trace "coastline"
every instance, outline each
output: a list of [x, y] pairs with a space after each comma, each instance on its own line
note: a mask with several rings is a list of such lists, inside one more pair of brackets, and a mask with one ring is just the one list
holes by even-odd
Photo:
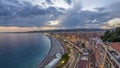
[[[39, 68], [41, 68], [44, 64], [47, 58], [47, 55], [48, 57], [53, 46], [52, 45], [51, 39], [50, 39], [48, 35], [44, 35], [47, 36], [50, 41], [50, 48], [47, 54], [44, 58], [40, 63], [38, 67]], [[44, 62], [44, 63], [43, 64], [43, 62]], [[44, 68], [44, 67], [43, 66], [43, 68]]]
[[56, 56], [57, 53], [63, 53], [64, 49], [61, 44], [58, 40], [50, 36], [46, 35], [49, 39], [51, 44], [51, 45], [50, 49], [47, 55], [46, 56], [39, 65], [38, 68], [45, 68], [45, 66], [51, 62]]

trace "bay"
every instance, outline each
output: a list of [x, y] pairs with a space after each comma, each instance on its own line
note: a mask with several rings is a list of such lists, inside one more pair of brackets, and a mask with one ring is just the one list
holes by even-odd
[[37, 68], [42, 61], [46, 56], [48, 53], [50, 49], [51, 45], [50, 43], [51, 43], [48, 37], [43, 35], [44, 34], [36, 33], [20, 33], [18, 34], [0, 34], [0, 68]]

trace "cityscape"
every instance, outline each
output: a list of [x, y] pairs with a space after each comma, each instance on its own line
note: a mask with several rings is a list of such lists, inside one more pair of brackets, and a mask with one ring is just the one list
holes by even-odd
[[120, 0], [66, 0], [0, 0], [0, 68], [120, 68], [120, 7]]
[[[120, 42], [119, 44], [120, 38], [116, 38], [118, 39], [118, 41], [114, 42], [103, 42], [101, 38], [107, 31], [106, 32], [104, 31], [68, 31], [70, 32], [64, 31], [60, 31], [56, 32], [44, 32], [45, 35], [52, 36], [54, 38], [58, 39], [60, 41], [63, 48], [63, 51], [61, 48], [61, 52], [60, 52], [62, 56], [60, 60], [56, 63], [55, 63], [55, 59], [59, 58], [58, 57], [54, 58], [51, 62], [45, 63], [45, 67], [48, 68], [53, 68], [51, 67], [60, 68], [120, 68], [120, 46], [119, 48], [120, 44]], [[119, 30], [120, 32], [120, 28], [118, 28]], [[48, 59], [51, 57], [46, 58]], [[56, 61], [57, 62], [57, 59]]]

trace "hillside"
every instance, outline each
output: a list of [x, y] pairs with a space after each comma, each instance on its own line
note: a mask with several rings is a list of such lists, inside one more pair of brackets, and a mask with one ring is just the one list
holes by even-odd
[[105, 42], [120, 42], [120, 27], [119, 27], [114, 30], [110, 30], [106, 31], [104, 36], [101, 37], [101, 39]]

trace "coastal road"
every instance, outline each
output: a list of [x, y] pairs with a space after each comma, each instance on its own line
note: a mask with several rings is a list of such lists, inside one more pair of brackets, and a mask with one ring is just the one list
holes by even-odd
[[80, 56], [79, 52], [75, 49], [73, 48], [72, 47], [73, 51], [73, 56], [74, 58], [72, 62], [69, 66], [68, 68], [75, 68], [77, 63], [78, 63]]
[[81, 50], [78, 50], [78, 46], [76, 50], [75, 46], [76, 48], [76, 45], [75, 45], [68, 40], [64, 38], [60, 37], [60, 38], [65, 40], [70, 44], [72, 48], [71, 49], [72, 53], [71, 51], [72, 57], [71, 55], [72, 59], [72, 60], [69, 61], [67, 65], [68, 65], [67, 68], [75, 68], [77, 63], [78, 63], [80, 56], [80, 52], [79, 51]]

